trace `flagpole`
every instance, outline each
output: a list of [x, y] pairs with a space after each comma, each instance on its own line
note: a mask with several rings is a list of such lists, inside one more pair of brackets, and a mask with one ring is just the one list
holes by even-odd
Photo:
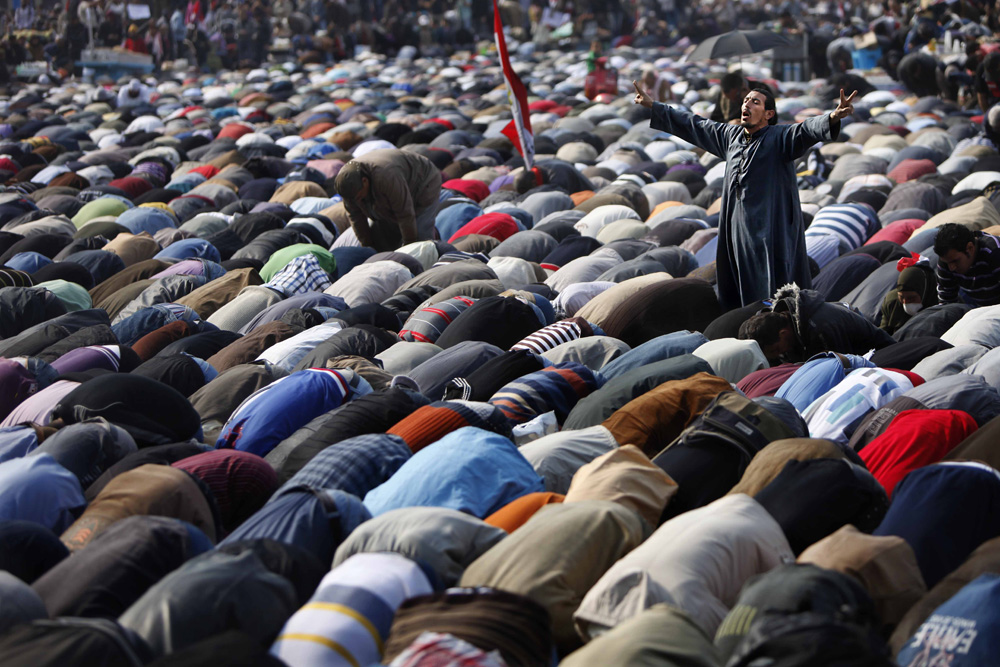
[[532, 132], [530, 122], [530, 112], [527, 101], [527, 91], [511, 65], [503, 31], [503, 27], [498, 4], [499, 0], [494, 0], [494, 29], [497, 48], [513, 117], [512, 121], [501, 131], [512, 143], [524, 159], [526, 169], [531, 169], [533, 165], [534, 148]]

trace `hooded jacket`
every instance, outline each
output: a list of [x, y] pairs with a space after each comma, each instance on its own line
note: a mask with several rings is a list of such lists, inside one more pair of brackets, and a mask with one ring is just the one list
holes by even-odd
[[784, 361], [804, 361], [818, 353], [827, 351], [864, 355], [870, 350], [885, 347], [895, 342], [886, 332], [879, 329], [859, 313], [845, 306], [826, 302], [821, 294], [813, 290], [801, 289], [793, 283], [780, 288], [774, 296], [773, 312], [788, 312], [795, 336], [795, 349], [785, 355]]
[[612, 627], [657, 603], [669, 602], [683, 610], [708, 634], [713, 634], [736, 600], [743, 585], [751, 577], [794, 560], [793, 553], [779, 525], [760, 504], [746, 495], [738, 494], [720, 499], [709, 505], [683, 514], [665, 523], [645, 542], [612, 566], [589, 591], [574, 614], [577, 630], [585, 637], [599, 634], [595, 629]]
[[904, 311], [903, 305], [899, 300], [898, 296], [901, 291], [911, 291], [920, 294], [922, 309], [938, 304], [935, 275], [931, 267], [920, 264], [916, 264], [902, 269], [895, 287], [886, 296], [882, 303], [880, 328], [890, 334], [894, 333], [912, 317]]
[[543, 507], [525, 524], [471, 564], [459, 582], [459, 586], [487, 586], [527, 596], [545, 607], [551, 616], [553, 635], [561, 652], [565, 653], [579, 646], [580, 640], [573, 627], [573, 615], [587, 591], [591, 589], [605, 571], [623, 556], [639, 545], [648, 534], [646, 525], [634, 511], [609, 501], [589, 500], [580, 502], [554, 504]]

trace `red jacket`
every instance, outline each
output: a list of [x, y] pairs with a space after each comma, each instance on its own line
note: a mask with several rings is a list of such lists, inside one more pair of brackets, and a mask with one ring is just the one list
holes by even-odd
[[127, 38], [125, 42], [125, 49], [133, 52], [145, 54], [147, 53], [146, 45], [144, 39], [139, 39]]
[[945, 455], [957, 446], [977, 429], [977, 423], [967, 412], [956, 410], [918, 410], [905, 410], [893, 419], [887, 430], [862, 449], [859, 454], [872, 474], [886, 490], [890, 498], [896, 485], [908, 473], [919, 468], [941, 461]]

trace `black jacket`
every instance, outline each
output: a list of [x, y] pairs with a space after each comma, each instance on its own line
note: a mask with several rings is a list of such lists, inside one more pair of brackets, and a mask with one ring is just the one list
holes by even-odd
[[776, 293], [772, 310], [776, 312], [788, 312], [791, 318], [796, 339], [796, 349], [786, 355], [785, 361], [804, 361], [820, 352], [830, 351], [848, 354], [864, 355], [873, 349], [880, 349], [894, 343], [894, 339], [859, 313], [841, 303], [829, 303], [815, 290], [801, 289], [793, 283], [783, 287]]

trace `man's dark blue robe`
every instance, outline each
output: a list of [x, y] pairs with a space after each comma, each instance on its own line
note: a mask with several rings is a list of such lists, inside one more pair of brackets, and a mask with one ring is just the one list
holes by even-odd
[[835, 140], [840, 128], [839, 120], [832, 123], [828, 113], [797, 124], [766, 126], [749, 136], [742, 126], [717, 123], [660, 103], [654, 103], [651, 128], [672, 134], [726, 160], [726, 169], [721, 204], [717, 260], [718, 294], [724, 311], [771, 298], [781, 286], [794, 282], [801, 288], [809, 288], [811, 283], [794, 162], [817, 142]]

